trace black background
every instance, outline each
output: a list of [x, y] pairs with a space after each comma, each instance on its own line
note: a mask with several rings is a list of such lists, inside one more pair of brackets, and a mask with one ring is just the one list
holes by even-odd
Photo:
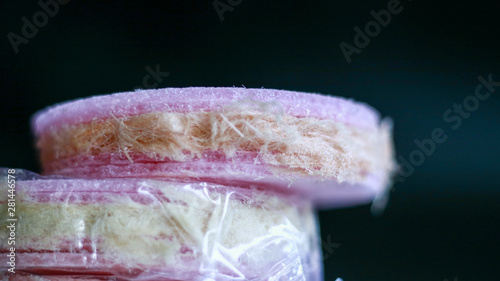
[[347, 62], [339, 47], [341, 41], [353, 45], [354, 27], [364, 28], [373, 18], [369, 11], [387, 9], [387, 1], [243, 1], [225, 14], [222, 22], [210, 1], [71, 1], [59, 9], [27, 44], [21, 44], [16, 55], [7, 35], [11, 32], [21, 36], [22, 17], [32, 18], [42, 8], [34, 1], [2, 1], [0, 7], [1, 37], [0, 165], [39, 171], [28, 119], [33, 113], [49, 105], [67, 100], [95, 95], [132, 90], [141, 85], [148, 66], [170, 73], [157, 87], [220, 86], [244, 86], [250, 88], [272, 88], [321, 93], [349, 97], [369, 104], [394, 120], [394, 136], [397, 153], [406, 159], [417, 147], [414, 141], [429, 138], [434, 128], [442, 128], [448, 136], [403, 183], [396, 183], [386, 210], [381, 216], [372, 216], [369, 205], [319, 212], [322, 240], [342, 244], [325, 258], [325, 281], [341, 277], [344, 281], [379, 280], [500, 280], [499, 259], [500, 187], [499, 164], [500, 86], [454, 129], [455, 122], [447, 122], [442, 118], [445, 112], [475, 93], [479, 75], [500, 81], [500, 10], [494, 1], [401, 1], [402, 12], [392, 16], [390, 23], [358, 54], [353, 54], [351, 64]]

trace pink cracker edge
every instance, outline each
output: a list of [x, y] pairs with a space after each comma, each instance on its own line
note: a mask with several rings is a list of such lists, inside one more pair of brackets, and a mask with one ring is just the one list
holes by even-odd
[[380, 115], [376, 110], [366, 104], [339, 97], [321, 95], [319, 94], [267, 89], [225, 88], [188, 87], [190, 88], [168, 88], [117, 93], [108, 95], [90, 97], [57, 104], [36, 113], [32, 120], [32, 131], [37, 135], [50, 128], [56, 128], [64, 124], [70, 124], [87, 123], [97, 118], [109, 119], [111, 112], [115, 117], [132, 116], [146, 113], [167, 111], [176, 112], [189, 112], [203, 110], [214, 110], [241, 100], [248, 99], [263, 102], [278, 102], [286, 113], [296, 117], [312, 117], [322, 119], [328, 119], [357, 127], [369, 129], [378, 126], [380, 121]]

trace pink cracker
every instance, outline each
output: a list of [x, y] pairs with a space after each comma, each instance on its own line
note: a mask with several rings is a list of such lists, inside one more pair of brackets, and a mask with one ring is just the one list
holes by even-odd
[[209, 111], [246, 99], [264, 102], [278, 102], [286, 113], [296, 117], [313, 117], [321, 119], [327, 119], [362, 128], [375, 128], [379, 122], [379, 114], [372, 108], [365, 104], [342, 98], [336, 97], [281, 90], [263, 89], [229, 88], [210, 88], [192, 87], [190, 88], [169, 88], [118, 93], [114, 94], [81, 99], [56, 105], [39, 112], [34, 116], [32, 124], [35, 134], [40, 134], [50, 128], [57, 128], [62, 125], [85, 123], [91, 122], [95, 118], [109, 118], [111, 112], [116, 117], [133, 116], [146, 113], [162, 111], [176, 112]]
[[[97, 280], [108, 280], [106, 276], [120, 280], [195, 280], [208, 273], [198, 270], [201, 261], [195, 257], [182, 257], [183, 252], [195, 250], [199, 250], [196, 245], [185, 244], [176, 254], [181, 256], [175, 264], [160, 264], [147, 265], [139, 263], [130, 266], [105, 256], [102, 250], [98, 247], [93, 246], [99, 238], [84, 236], [79, 237], [80, 248], [75, 248], [74, 236], [67, 239], [55, 238], [56, 247], [42, 250], [33, 247], [33, 243], [22, 246], [16, 246], [16, 276], [6, 280], [46, 280], [68, 280], [93, 278]], [[18, 205], [37, 204], [41, 203], [50, 205], [51, 203], [78, 206], [88, 204], [103, 205], [115, 200], [128, 199], [147, 205], [164, 206], [165, 203], [183, 204], [179, 201], [172, 201], [168, 194], [162, 194], [157, 190], [165, 187], [174, 192], [193, 192], [192, 196], [204, 196], [207, 201], [214, 200], [212, 196], [216, 193], [224, 194], [249, 206], [253, 206], [257, 209], [265, 208], [272, 213], [273, 209], [269, 206], [261, 206], [262, 202], [267, 202], [272, 197], [262, 196], [263, 192], [272, 193], [268, 190], [257, 190], [232, 186], [223, 186], [198, 182], [192, 182], [169, 180], [167, 186], [163, 186], [164, 181], [153, 181], [149, 179], [103, 179], [91, 180], [59, 177], [23, 179], [23, 171], [18, 170], [15, 175], [19, 178], [16, 189], [18, 196]], [[306, 252], [296, 252], [288, 259], [280, 261], [295, 266], [295, 259], [300, 257], [304, 264], [311, 259], [320, 259], [316, 248]], [[0, 271], [5, 269], [8, 259], [6, 252], [10, 251], [6, 247], [0, 247]], [[235, 273], [220, 265], [216, 267], [207, 266], [209, 270], [217, 270], [217, 274], [230, 276]], [[308, 274], [321, 274], [320, 267], [304, 268]], [[297, 200], [310, 207], [303, 199], [283, 197], [283, 201]], [[271, 241], [275, 239], [274, 235], [280, 236], [274, 232], [257, 238], [265, 237]], [[265, 273], [273, 276], [274, 260], [270, 260], [269, 271]], [[164, 240], [169, 244], [169, 236], [158, 236], [156, 240]], [[249, 267], [245, 272], [254, 275], [260, 274]], [[293, 275], [293, 272], [284, 271], [280, 273]], [[288, 250], [283, 252], [283, 257], [287, 257]], [[202, 191], [195, 195], [193, 190]], [[278, 205], [278, 212], [282, 206]], [[296, 204], [297, 208], [302, 205]], [[310, 280], [320, 280], [315, 278]]]
[[[318, 208], [336, 208], [368, 203], [375, 199], [376, 195], [383, 193], [388, 183], [384, 175], [369, 174], [364, 181], [357, 184], [353, 184], [346, 182], [339, 183], [334, 179], [324, 179], [317, 177], [279, 177], [269, 171], [267, 165], [255, 165], [248, 155], [243, 154], [239, 157], [235, 157], [229, 164], [223, 160], [208, 160], [204, 158], [197, 158], [187, 162], [181, 162], [169, 161], [157, 162], [134, 159], [134, 163], [130, 163], [128, 159], [115, 159], [111, 156], [107, 155], [77, 157], [73, 159], [67, 159], [64, 163], [65, 168], [57, 170], [58, 174], [82, 178], [146, 178], [199, 181], [231, 186], [272, 190], [288, 194], [297, 193], [313, 201]], [[83, 161], [88, 164], [85, 166], [78, 165]], [[122, 189], [118, 184], [116, 189]]]
[[[180, 162], [163, 159], [159, 160], [140, 155], [131, 154], [126, 157], [120, 153], [92, 155], [79, 155], [43, 163], [45, 173], [88, 178], [131, 178], [135, 177], [154, 178], [190, 179], [224, 184], [248, 186], [255, 185], [264, 186], [289, 193], [298, 193], [309, 198], [319, 207], [340, 207], [369, 202], [384, 192], [389, 183], [386, 171], [376, 171], [368, 174], [364, 180], [355, 184], [344, 182], [340, 183], [334, 178], [322, 178], [310, 176], [301, 176], [279, 175], [266, 164], [255, 164], [258, 154], [251, 152], [239, 152], [229, 160], [223, 156], [213, 156], [218, 152], [210, 152], [202, 157]], [[57, 105], [39, 112], [34, 117], [32, 123], [34, 132], [39, 137], [64, 126], [89, 123], [96, 119], [117, 118], [155, 112], [189, 112], [218, 110], [225, 106], [250, 100], [275, 104], [286, 113], [295, 117], [308, 117], [330, 120], [368, 131], [375, 131], [379, 128], [380, 120], [379, 114], [372, 108], [365, 104], [338, 97], [270, 89], [224, 88], [194, 88], [170, 88], [119, 93], [82, 99]]]

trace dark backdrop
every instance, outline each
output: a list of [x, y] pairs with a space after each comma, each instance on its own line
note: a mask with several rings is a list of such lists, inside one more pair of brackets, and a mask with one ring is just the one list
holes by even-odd
[[[487, 80], [500, 81], [499, 7], [492, 1], [438, 1], [402, 0], [398, 6], [396, 1], [274, 1], [222, 0], [216, 2], [220, 16], [212, 0], [199, 1], [68, 1], [45, 19], [40, 5], [35, 1], [2, 1], [0, 5], [1, 39], [0, 165], [39, 171], [28, 120], [34, 112], [52, 104], [72, 99], [145, 87], [142, 81], [150, 68], [170, 73], [159, 77], [156, 87], [229, 86], [261, 87], [312, 92], [343, 96], [366, 102], [394, 120], [394, 139], [402, 169], [385, 212], [380, 216], [372, 216], [369, 205], [345, 209], [320, 211], [321, 235], [325, 243], [325, 279], [332, 280], [340, 276], [344, 280], [500, 280], [499, 259], [500, 184], [499, 163], [500, 86], [482, 86], [475, 98], [480, 76]], [[427, 141], [436, 129], [447, 137], [433, 146]], [[35, 16], [38, 32], [26, 29], [23, 36], [23, 16], [32, 24]], [[355, 28], [365, 29], [368, 24], [370, 36], [357, 34]], [[351, 53], [348, 62], [340, 47], [341, 42]], [[381, 17], [384, 26], [374, 23], [373, 11]], [[426, 149], [419, 148], [415, 141], [427, 143]], [[390, 21], [384, 11], [389, 7], [392, 12]]]

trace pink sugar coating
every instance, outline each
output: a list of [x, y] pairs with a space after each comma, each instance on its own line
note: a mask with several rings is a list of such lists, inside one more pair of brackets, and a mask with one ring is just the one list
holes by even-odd
[[[12, 275], [9, 281], [37, 281], [41, 278], [47, 278], [41, 280], [55, 280], [59, 281], [82, 280], [116, 280], [130, 280], [153, 281], [170, 281], [170, 278], [164, 275], [168, 268], [162, 267], [158, 267], [146, 266], [142, 268], [129, 268], [125, 266], [104, 258], [100, 255], [94, 255], [94, 253], [53, 253], [47, 252], [43, 253], [34, 252], [30, 253], [18, 253], [16, 256], [18, 261], [16, 273]], [[171, 275], [180, 275], [188, 279], [196, 277], [196, 272], [177, 272], [175, 268], [170, 268]], [[8, 256], [1, 254], [0, 261], [4, 265], [8, 260]]]
[[[288, 202], [293, 202], [298, 201], [296, 197], [290, 197], [284, 193], [262, 188], [256, 187], [213, 184], [190, 180], [157, 178], [155, 179], [150, 177], [146, 179], [136, 178], [102, 178], [98, 179], [68, 178], [61, 177], [58, 179], [28, 180], [18, 181], [17, 192], [25, 194], [24, 200], [29, 202], [44, 203], [100, 204], [110, 203], [119, 200], [131, 200], [140, 204], [149, 205], [159, 204], [160, 200], [171, 202], [168, 197], [171, 192], [186, 193], [195, 193], [196, 190], [202, 190], [211, 194], [231, 194], [232, 200], [237, 200], [253, 206], [259, 206], [264, 203], [262, 200], [262, 195], [279, 196]], [[168, 194], [163, 193], [168, 190]]]
[[[376, 195], [383, 192], [388, 183], [382, 174], [369, 174], [362, 182], [355, 184], [346, 182], [338, 183], [336, 179], [324, 179], [317, 177], [292, 176], [282, 177], [272, 173], [267, 165], [255, 165], [253, 161], [254, 155], [250, 153], [239, 153], [230, 163], [222, 159], [206, 157], [193, 159], [187, 162], [163, 161], [154, 161], [140, 156], [131, 164], [128, 159], [124, 159], [110, 155], [86, 156], [65, 159], [57, 162], [65, 168], [57, 169], [57, 174], [73, 177], [95, 179], [118, 178], [151, 178], [162, 179], [167, 178], [177, 181], [187, 181], [206, 182], [220, 184], [227, 188], [234, 186], [253, 188], [257, 188], [289, 194], [294, 193], [313, 201], [317, 208], [336, 208], [359, 204], [368, 203], [374, 199]], [[117, 190], [128, 190], [120, 186]]]
[[247, 99], [263, 102], [278, 102], [284, 111], [286, 113], [296, 117], [312, 117], [320, 119], [328, 119], [357, 127], [369, 129], [378, 126], [379, 120], [379, 115], [377, 111], [365, 104], [339, 97], [327, 96], [318, 94], [268, 89], [226, 88], [215, 88], [192, 87], [188, 88], [168, 88], [118, 93], [110, 95], [98, 96], [62, 103], [48, 108], [37, 113], [33, 118], [32, 123], [33, 130], [37, 136], [51, 128], [57, 128], [65, 124], [72, 124], [87, 123], [96, 118], [108, 119], [112, 113], [116, 117], [131, 116], [153, 112], [187, 112], [204, 110], [205, 111], [219, 109], [223, 106]]
[[[209, 271], [204, 274], [197, 271], [192, 271], [180, 270], [177, 268], [167, 268], [164, 266], [145, 266], [142, 268], [130, 268], [104, 258], [100, 255], [95, 256], [91, 253], [20, 253], [17, 255], [19, 267], [26, 268], [25, 270], [17, 270], [15, 274], [10, 275], [8, 279], [2, 280], [17, 281], [38, 281], [42, 278], [47, 278], [41, 280], [62, 281], [82, 280], [93, 281], [103, 280], [138, 281], [168, 281], [191, 280], [201, 280], [200, 277], [206, 277], [202, 280], [215, 280], [207, 277], [212, 274]], [[307, 269], [311, 275], [309, 280], [320, 280], [321, 271], [318, 269], [312, 273], [312, 269]], [[8, 257], [2, 254], [0, 257], [0, 263], [4, 264], [8, 261]], [[316, 257], [308, 256], [309, 260]], [[288, 275], [293, 275], [293, 272], [289, 272]], [[223, 280], [229, 280], [229, 277]]]
[[[171, 201], [171, 194], [200, 194], [199, 191], [210, 196], [230, 195], [231, 200], [241, 202], [249, 206], [259, 208], [266, 204], [268, 196], [278, 197], [281, 201], [299, 207], [309, 203], [302, 198], [291, 193], [286, 189], [272, 189], [258, 183], [241, 182], [235, 180], [231, 181], [221, 177], [224, 180], [214, 181], [206, 181], [202, 179], [185, 179], [170, 177], [154, 177], [154, 168], [147, 166], [148, 171], [143, 171], [148, 175], [150, 169], [152, 174], [141, 178], [142, 174], [138, 172], [138, 176], [131, 178], [121, 174], [114, 178], [103, 178], [99, 175], [95, 175], [91, 178], [77, 177], [53, 176], [23, 180], [17, 180], [16, 193], [25, 195], [18, 200], [24, 204], [37, 203], [70, 204], [102, 204], [132, 202], [150, 206], [158, 205], [162, 202], [174, 202], [181, 205], [189, 204], [189, 202]], [[107, 166], [101, 169], [107, 171], [109, 167]], [[7, 202], [0, 199], [1, 204]], [[131, 167], [135, 169], [136, 163]]]

